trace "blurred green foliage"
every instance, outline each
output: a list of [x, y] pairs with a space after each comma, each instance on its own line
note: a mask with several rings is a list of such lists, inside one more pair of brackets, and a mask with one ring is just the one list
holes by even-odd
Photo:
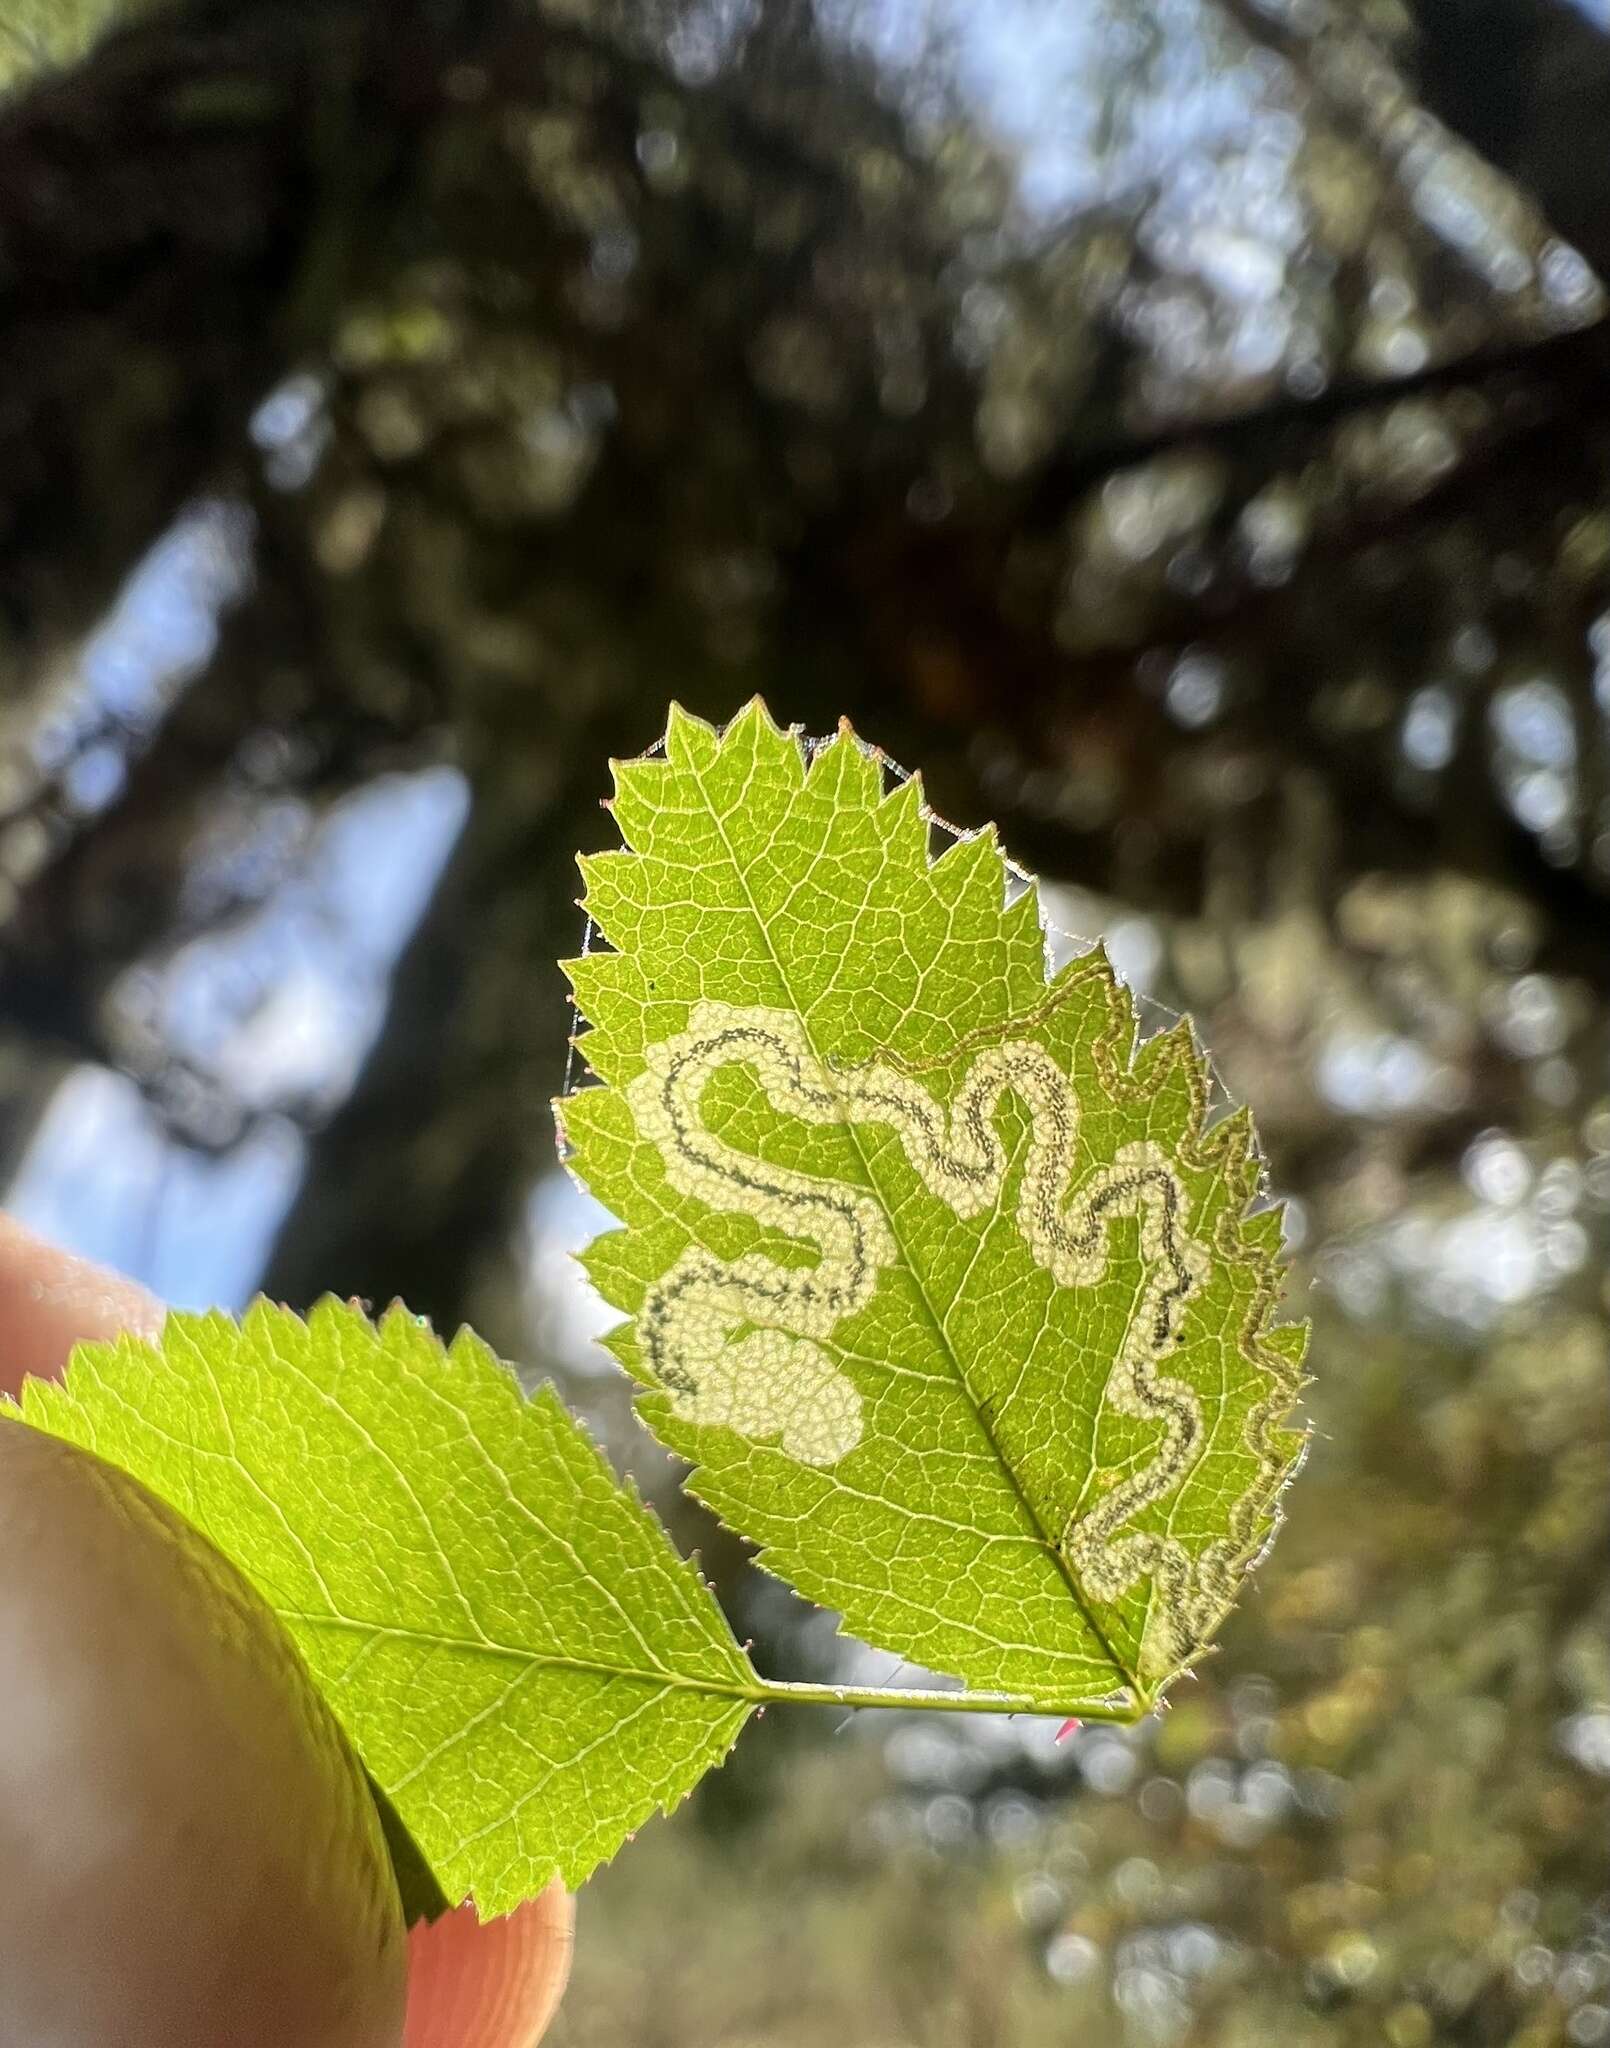
[[17, 89], [40, 73], [67, 65], [83, 56], [115, 22], [159, 0], [0, 0], [0, 95]]

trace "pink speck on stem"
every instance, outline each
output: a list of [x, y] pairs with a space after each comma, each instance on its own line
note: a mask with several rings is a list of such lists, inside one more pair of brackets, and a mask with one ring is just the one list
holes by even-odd
[[1054, 1739], [1059, 1745], [1082, 1726], [1082, 1722], [1076, 1718], [1070, 1718], [1061, 1725]]

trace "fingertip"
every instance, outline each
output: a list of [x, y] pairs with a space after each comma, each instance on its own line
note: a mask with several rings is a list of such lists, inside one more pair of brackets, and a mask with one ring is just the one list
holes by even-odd
[[43, 1240], [10, 1217], [0, 1213], [0, 1392], [16, 1395], [25, 1376], [53, 1377], [63, 1369], [76, 1342], [111, 1339], [125, 1330], [154, 1336], [162, 1329], [165, 1307], [136, 1282]]
[[556, 1880], [539, 1896], [504, 1917], [482, 1923], [468, 1904], [430, 1924], [418, 1923], [411, 1932], [409, 1990], [403, 2048], [533, 2048], [550, 2023], [568, 1980], [573, 1942], [574, 1900]]

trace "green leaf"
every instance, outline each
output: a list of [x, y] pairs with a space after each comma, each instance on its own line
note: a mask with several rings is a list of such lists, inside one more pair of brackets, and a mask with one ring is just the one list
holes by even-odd
[[870, 1641], [971, 1683], [1023, 1695], [1055, 1712], [1145, 1710], [1216, 1629], [1269, 1536], [1304, 1440], [1283, 1421], [1299, 1387], [1305, 1330], [1270, 1322], [1279, 1282], [1279, 1214], [1245, 1215], [1260, 1189], [1251, 1125], [1243, 1114], [1208, 1124], [1206, 1066], [1185, 1025], [1137, 1046], [1132, 1004], [1098, 951], [1047, 979], [1045, 936], [1032, 889], [1014, 899], [993, 833], [962, 840], [936, 860], [917, 782], [885, 794], [880, 761], [846, 729], [810, 757], [754, 703], [723, 733], [673, 710], [663, 758], [617, 764], [614, 807], [626, 849], [583, 861], [587, 910], [612, 948], [568, 964], [598, 1079], [557, 1106], [574, 1171], [626, 1227], [594, 1242], [585, 1265], [606, 1299], [632, 1316], [611, 1347], [641, 1383], [645, 1419], [694, 1469], [689, 1484], [780, 1573]]
[[295, 1640], [316, 1680], [452, 1903], [472, 1894], [483, 1917], [507, 1911], [559, 1874], [574, 1886], [656, 1810], [668, 1810], [725, 1754], [762, 1691], [708, 1590], [547, 1389], [527, 1401], [508, 1370], [468, 1331], [446, 1351], [427, 1327], [395, 1308], [375, 1328], [354, 1308], [327, 1299], [307, 1320], [260, 1302], [237, 1324], [222, 1315], [170, 1315], [161, 1340], [80, 1346], [63, 1382], [25, 1384], [22, 1417], [127, 1469], [185, 1516], [256, 1583]]

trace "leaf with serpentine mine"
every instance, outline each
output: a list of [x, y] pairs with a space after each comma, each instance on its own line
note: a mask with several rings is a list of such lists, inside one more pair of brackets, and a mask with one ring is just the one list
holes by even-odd
[[1304, 1440], [1285, 1420], [1299, 1387], [1305, 1328], [1273, 1321], [1281, 1271], [1279, 1210], [1248, 1211], [1261, 1185], [1251, 1124], [1241, 1112], [1209, 1121], [1207, 1068], [1186, 1024], [1140, 1042], [1132, 1002], [1098, 949], [1051, 975], [1035, 890], [1016, 892], [992, 832], [962, 839], [936, 860], [917, 781], [886, 791], [881, 760], [849, 731], [809, 751], [753, 703], [724, 733], [673, 711], [663, 757], [617, 764], [614, 811], [626, 848], [583, 861], [587, 909], [610, 948], [569, 963], [596, 1085], [558, 1105], [574, 1171], [625, 1226], [594, 1241], [585, 1264], [604, 1297], [632, 1318], [611, 1340], [655, 1432], [694, 1466], [690, 1485], [781, 1574], [873, 1643], [965, 1680], [1076, 1713], [1082, 1702], [1143, 1711], [1207, 1643], [1269, 1538]]

